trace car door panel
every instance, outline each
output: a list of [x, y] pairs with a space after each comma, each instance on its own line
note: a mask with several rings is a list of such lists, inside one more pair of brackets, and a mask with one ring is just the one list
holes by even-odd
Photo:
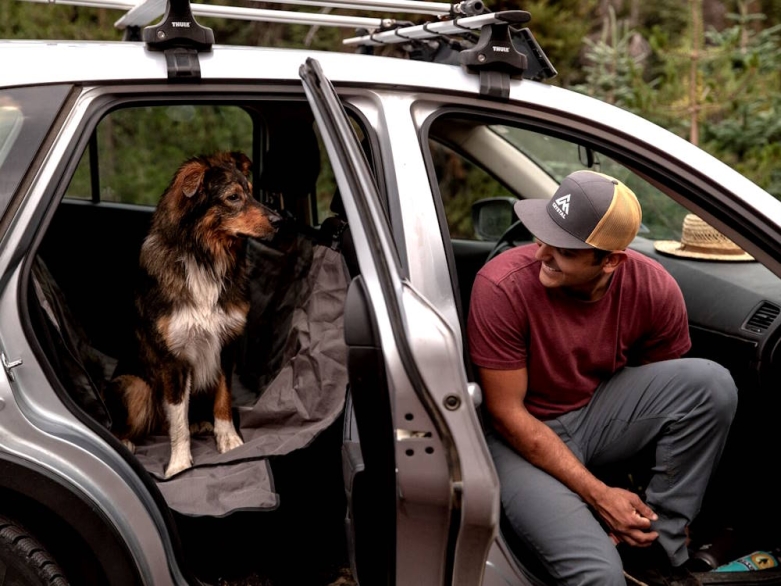
[[[343, 199], [361, 271], [361, 285], [352, 285], [345, 330], [352, 332], [351, 358], [363, 358], [356, 342], [367, 330], [352, 323], [353, 318], [365, 325], [367, 312], [361, 306], [372, 309], [382, 360], [375, 364], [384, 366], [395, 459], [396, 543], [395, 584], [480, 584], [498, 520], [498, 481], [480, 432], [480, 426], [468, 392], [460, 339], [444, 319], [401, 275], [384, 212], [379, 205], [376, 186], [339, 101], [316, 61], [310, 59], [300, 70], [304, 86], [325, 143]], [[364, 383], [361, 374], [367, 363], [350, 363], [350, 385]], [[363, 453], [365, 471], [373, 465], [369, 453]], [[361, 406], [356, 402], [356, 416], [360, 418]], [[353, 521], [358, 528], [362, 519], [355, 517]]]
[[395, 584], [395, 540], [396, 532], [395, 459], [393, 440], [393, 424], [388, 407], [390, 403], [388, 385], [377, 327], [361, 275], [357, 276], [350, 285], [345, 306], [345, 339], [348, 349], [348, 368], [350, 375], [350, 393], [357, 435], [345, 443], [345, 448], [348, 495], [348, 519], [353, 571], [358, 582], [364, 584]]

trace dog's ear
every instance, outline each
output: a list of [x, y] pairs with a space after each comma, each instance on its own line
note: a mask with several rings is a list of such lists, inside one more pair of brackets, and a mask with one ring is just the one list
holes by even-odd
[[242, 152], [235, 151], [230, 153], [234, 161], [237, 168], [245, 177], [249, 178], [252, 166], [251, 160]]
[[202, 183], [207, 167], [203, 162], [195, 160], [186, 163], [182, 166], [177, 174], [174, 187], [182, 192], [187, 198], [191, 197], [197, 193]]

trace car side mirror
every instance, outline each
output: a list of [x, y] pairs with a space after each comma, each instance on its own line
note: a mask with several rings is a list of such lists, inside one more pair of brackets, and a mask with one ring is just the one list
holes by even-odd
[[513, 207], [517, 200], [510, 197], [493, 197], [480, 200], [472, 204], [472, 216], [474, 231], [480, 241], [497, 241], [512, 224], [517, 220]]

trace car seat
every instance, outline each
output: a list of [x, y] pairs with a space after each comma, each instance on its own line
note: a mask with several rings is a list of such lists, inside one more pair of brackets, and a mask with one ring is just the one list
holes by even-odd
[[67, 392], [66, 400], [70, 400], [85, 413], [106, 428], [111, 428], [111, 418], [102, 397], [103, 384], [113, 370], [115, 361], [93, 347], [83, 327], [71, 312], [64, 294], [41, 257], [37, 255], [33, 260], [28, 302], [34, 328], [48, 361]]

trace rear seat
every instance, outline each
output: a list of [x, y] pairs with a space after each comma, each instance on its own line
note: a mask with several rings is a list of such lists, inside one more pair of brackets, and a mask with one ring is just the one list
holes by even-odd
[[[304, 229], [308, 222], [297, 222], [293, 212], [309, 214], [306, 202], [311, 202], [320, 168], [320, 156], [312, 125], [304, 124], [299, 128], [288, 128], [264, 159], [264, 170], [256, 182], [264, 198], [283, 206], [292, 218], [288, 230], [283, 230], [272, 243], [250, 241], [252, 307], [241, 345], [233, 384], [237, 425], [246, 444], [225, 454], [217, 453], [212, 436], [193, 437], [192, 450], [195, 466], [172, 479], [164, 479], [163, 471], [171, 445], [164, 433], [137, 443], [135, 457], [152, 477], [171, 508], [184, 515], [222, 516], [237, 510], [272, 510], [280, 504], [268, 459], [306, 448], [328, 429], [340, 427], [347, 390], [346, 351], [343, 329], [344, 303], [350, 278], [340, 251], [347, 225], [342, 218], [331, 218], [319, 229]], [[111, 417], [101, 395], [106, 382], [112, 378], [115, 361], [96, 350], [68, 307], [65, 298], [40, 257], [34, 262], [30, 304], [44, 351], [71, 399], [78, 407], [107, 429], [111, 429]], [[335, 449], [337, 473], [341, 433], [328, 434], [330, 450]], [[296, 472], [292, 471], [289, 483], [295, 482]]]
[[100, 352], [92, 346], [84, 329], [71, 313], [64, 295], [42, 259], [37, 255], [32, 264], [30, 301], [29, 305], [39, 341], [42, 345], [47, 358], [66, 390], [70, 399], [82, 410], [107, 429], [111, 429], [111, 418], [102, 397], [103, 386], [113, 371], [116, 361]]

